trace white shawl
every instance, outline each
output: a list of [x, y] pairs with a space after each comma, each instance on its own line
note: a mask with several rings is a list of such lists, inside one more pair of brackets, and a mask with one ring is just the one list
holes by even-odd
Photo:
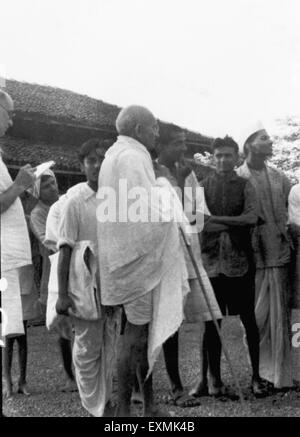
[[[132, 138], [119, 136], [117, 141], [107, 152], [100, 171], [98, 195], [99, 205], [97, 209], [98, 229], [98, 239], [101, 285], [101, 297], [103, 305], [122, 305], [130, 302], [152, 290], [160, 283], [163, 272], [162, 259], [170, 232], [174, 233], [179, 241], [178, 225], [174, 221], [174, 210], [171, 202], [165, 202], [165, 198], [168, 194], [164, 188], [153, 191], [156, 182], [150, 155], [144, 146]], [[144, 222], [136, 221], [127, 216], [133, 211], [137, 201], [141, 210], [146, 212], [148, 220]], [[104, 215], [108, 207], [116, 210], [116, 220], [108, 219]], [[144, 191], [133, 201], [128, 198], [128, 193], [134, 195], [140, 188]], [[127, 185], [127, 189], [123, 193], [119, 183], [121, 179]], [[109, 191], [115, 194], [115, 199], [111, 196], [111, 202], [107, 201], [107, 195]], [[179, 254], [174, 251], [171, 255], [174, 261], [178, 258]], [[160, 218], [155, 223], [149, 219], [153, 216]]]

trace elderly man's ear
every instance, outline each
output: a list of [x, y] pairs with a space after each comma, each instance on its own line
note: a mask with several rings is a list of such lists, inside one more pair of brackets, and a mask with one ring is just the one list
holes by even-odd
[[137, 123], [134, 130], [135, 132], [136, 137], [139, 138], [141, 137], [142, 133], [142, 128], [141, 124]]

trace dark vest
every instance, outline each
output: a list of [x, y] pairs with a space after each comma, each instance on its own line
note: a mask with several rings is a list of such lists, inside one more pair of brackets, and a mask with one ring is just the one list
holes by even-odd
[[[202, 181], [202, 184], [204, 188], [205, 199], [209, 210], [212, 215], [219, 216], [238, 216], [242, 214], [244, 210], [245, 198], [245, 187], [247, 183], [247, 180], [239, 176], [234, 172], [231, 178], [226, 180], [215, 172], [214, 172]], [[245, 252], [249, 262], [252, 262], [252, 257], [251, 238], [250, 233], [251, 227], [246, 226], [242, 227], [231, 227], [229, 231], [230, 238], [236, 249]], [[206, 233], [205, 230], [202, 234], [202, 249], [204, 252], [209, 251], [218, 251], [218, 233], [216, 233], [215, 237], [210, 233]]]
[[245, 199], [244, 194], [245, 187], [247, 180], [238, 176], [234, 173], [232, 178], [226, 181], [216, 173], [213, 173], [203, 180], [202, 184], [204, 187], [205, 198], [208, 208], [212, 215], [221, 216], [237, 216], [243, 213]]

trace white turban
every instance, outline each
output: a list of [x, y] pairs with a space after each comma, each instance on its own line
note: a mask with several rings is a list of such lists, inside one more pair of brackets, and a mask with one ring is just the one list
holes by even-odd
[[44, 176], [48, 176], [52, 177], [56, 180], [55, 174], [49, 168], [42, 173], [40, 177], [38, 177], [31, 188], [27, 190], [31, 194], [39, 200], [40, 194], [41, 178]]

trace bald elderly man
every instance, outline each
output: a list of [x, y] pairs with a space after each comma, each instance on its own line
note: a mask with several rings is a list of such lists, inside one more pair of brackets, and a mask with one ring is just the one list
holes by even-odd
[[[116, 121], [116, 127], [119, 135], [115, 144], [108, 149], [100, 171], [98, 196], [99, 204], [97, 213], [98, 223], [98, 238], [102, 305], [122, 308], [121, 341], [118, 362], [118, 398], [117, 417], [129, 417], [131, 396], [136, 374], [144, 400], [144, 417], [165, 416], [167, 412], [159, 410], [154, 401], [151, 372], [163, 342], [178, 329], [182, 321], [184, 293], [188, 292], [187, 274], [182, 247], [180, 242], [178, 224], [170, 218], [163, 221], [157, 201], [161, 192], [157, 190], [150, 199], [150, 195], [157, 182], [155, 178], [151, 156], [158, 134], [158, 124], [152, 113], [145, 108], [138, 106], [129, 106], [121, 111]], [[104, 217], [104, 205], [112, 208], [110, 218]], [[159, 220], [153, 220], [152, 213], [158, 213]], [[114, 193], [108, 202], [106, 194]], [[146, 215], [140, 216], [142, 210]], [[115, 196], [116, 204], [112, 205]], [[114, 206], [116, 213], [114, 218]]]
[[[25, 216], [19, 196], [32, 185], [35, 179], [34, 169], [27, 165], [21, 168], [14, 182], [12, 180], [2, 159], [2, 151], [0, 151], [0, 199], [1, 221], [1, 275], [8, 281], [8, 289], [1, 294], [1, 307], [7, 318], [7, 323], [1, 325], [1, 336], [5, 337], [4, 366], [5, 393], [8, 397], [12, 395], [12, 381], [10, 372], [14, 337], [17, 337], [19, 349], [20, 375], [18, 391], [24, 394], [28, 394], [26, 387], [26, 365], [27, 351], [26, 328], [23, 323], [21, 295], [30, 295], [33, 276], [30, 241]], [[12, 121], [14, 106], [12, 99], [6, 92], [0, 90], [0, 137], [4, 136], [8, 128], [12, 126]]]

